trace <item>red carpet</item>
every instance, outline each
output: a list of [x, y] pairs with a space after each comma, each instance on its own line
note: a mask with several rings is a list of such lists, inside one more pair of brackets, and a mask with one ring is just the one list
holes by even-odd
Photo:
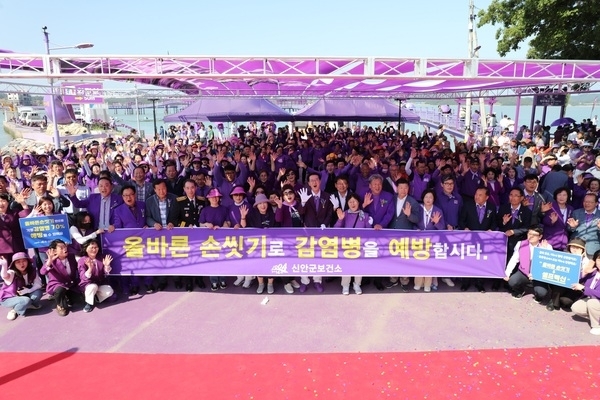
[[46, 398], [125, 399], [135, 398], [156, 399], [236, 399], [296, 399], [319, 398], [370, 399], [387, 398], [470, 399], [545, 398], [590, 399], [599, 397], [598, 372], [600, 346], [588, 347], [424, 352], [407, 353], [323, 354], [229, 354], [225, 355], [113, 354], [78, 353], [72, 349], [63, 353], [0, 353], [0, 387], [2, 398], [9, 399], [42, 397]]

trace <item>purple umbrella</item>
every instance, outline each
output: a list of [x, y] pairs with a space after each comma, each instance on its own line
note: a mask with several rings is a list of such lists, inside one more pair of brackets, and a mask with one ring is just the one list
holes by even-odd
[[572, 124], [576, 122], [573, 118], [567, 117], [562, 117], [564, 118], [560, 118], [552, 122], [551, 126], [555, 126]]

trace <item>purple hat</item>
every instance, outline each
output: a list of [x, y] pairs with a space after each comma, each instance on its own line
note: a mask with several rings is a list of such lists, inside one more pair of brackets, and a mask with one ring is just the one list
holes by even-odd
[[194, 157], [192, 161], [192, 163], [201, 163], [202, 161], [200, 157]]
[[268, 203], [269, 201], [266, 196], [265, 194], [261, 193], [257, 195], [255, 199], [254, 206], [255, 207], [260, 204], [264, 203]]
[[211, 189], [206, 197], [208, 198], [221, 197], [222, 197], [222, 195], [218, 189], [214, 188], [212, 189]]
[[237, 186], [233, 188], [233, 189], [230, 193], [230, 197], [236, 194], [239, 194], [246, 195], [246, 193], [242, 186]]
[[17, 252], [19, 253], [15, 253], [12, 258], [11, 267], [14, 265], [15, 261], [23, 259], [25, 259], [29, 261], [31, 261], [28, 255], [24, 252]]

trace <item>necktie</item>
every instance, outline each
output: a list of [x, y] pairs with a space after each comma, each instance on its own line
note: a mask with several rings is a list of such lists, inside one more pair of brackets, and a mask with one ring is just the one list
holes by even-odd
[[318, 209], [319, 205], [319, 196], [314, 196], [314, 200], [315, 208]]
[[513, 209], [511, 213], [512, 217], [512, 223], [514, 223], [518, 216], [518, 213], [519, 209]]
[[477, 208], [479, 224], [480, 222], [481, 224], [484, 218], [485, 210], [485, 206], [482, 206], [478, 205]]
[[587, 225], [588, 224], [592, 221], [593, 215], [594, 214], [586, 213], [586, 217], [585, 221]]
[[525, 197], [527, 198], [528, 202], [528, 207], [531, 209], [529, 210], [533, 210], [534, 204], [534, 196], [532, 195], [526, 195]]

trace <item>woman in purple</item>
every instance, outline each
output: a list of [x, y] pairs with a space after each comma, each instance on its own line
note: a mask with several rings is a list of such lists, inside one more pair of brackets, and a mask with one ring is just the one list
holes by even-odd
[[[434, 205], [436, 199], [436, 195], [434, 189], [427, 189], [422, 194], [422, 198], [421, 213], [417, 227], [420, 230], [446, 230], [446, 223], [444, 219], [443, 212], [440, 208]], [[425, 292], [430, 292], [432, 289], [437, 291], [438, 281], [437, 277], [414, 277], [415, 284], [414, 289], [419, 290], [423, 287]]]
[[572, 288], [582, 294], [582, 298], [576, 301], [571, 308], [574, 313], [590, 320], [591, 329], [590, 333], [594, 335], [600, 335], [600, 250], [593, 255], [593, 264], [589, 264], [583, 271], [583, 276], [579, 283], [574, 284]]
[[37, 309], [41, 308], [40, 301], [43, 294], [42, 287], [42, 282], [35, 268], [26, 253], [22, 252], [13, 254], [11, 266], [9, 268], [6, 258], [0, 256], [0, 275], [3, 281], [3, 285], [0, 289], [0, 305], [10, 308], [7, 318], [9, 320], [13, 320], [20, 316], [24, 316], [28, 308]]
[[566, 222], [571, 216], [574, 209], [568, 202], [570, 201], [571, 193], [570, 189], [566, 188], [560, 188], [555, 190], [554, 195], [554, 200], [552, 203], [552, 208], [544, 214], [542, 221], [544, 228], [544, 236], [550, 245], [551, 244], [554, 250], [564, 251], [567, 245], [568, 239], [567, 223]]
[[[361, 201], [359, 196], [355, 193], [350, 193], [347, 198], [348, 210], [344, 212], [338, 206], [337, 211], [338, 221], [335, 223], [334, 228], [348, 228], [352, 229], [363, 228], [372, 228], [373, 220], [368, 214], [360, 209]], [[350, 282], [352, 277], [348, 276], [344, 276], [341, 280], [342, 290], [342, 295], [349, 295], [350, 291]], [[354, 276], [354, 281], [353, 288], [356, 294], [362, 294], [361, 284], [362, 280], [362, 276]]]
[[282, 199], [276, 199], [277, 209], [275, 215], [275, 220], [279, 223], [281, 227], [304, 227], [303, 222], [298, 210], [299, 205], [296, 200], [296, 196], [293, 185], [285, 184], [282, 189]]
[[[228, 208], [228, 219], [235, 230], [246, 226], [242, 224], [242, 219], [246, 217], [243, 216], [241, 210], [243, 206], [247, 211], [250, 206], [247, 200], [245, 189], [241, 186], [235, 186], [230, 193], [230, 196], [234, 202]], [[243, 288], [249, 288], [253, 279], [253, 276], [238, 276], [234, 282], [234, 286], [239, 286], [243, 284]]]
[[[210, 191], [207, 196], [209, 203], [209, 205], [201, 210], [199, 217], [199, 226], [211, 229], [218, 229], [222, 227], [230, 227], [230, 222], [228, 218], [228, 209], [224, 206], [220, 204], [221, 202], [222, 195], [219, 190], [215, 188]], [[212, 291], [216, 291], [219, 289], [226, 289], [227, 285], [224, 276], [211, 276], [210, 278]]]
[[86, 242], [82, 248], [82, 257], [78, 262], [78, 271], [80, 280], [79, 284], [79, 288], [84, 294], [86, 303], [83, 311], [87, 313], [91, 312], [94, 308], [95, 300], [100, 303], [109, 298], [115, 293], [111, 286], [107, 284], [107, 275], [111, 270], [112, 256], [106, 255], [102, 261], [98, 260], [99, 247], [99, 243], [95, 238]]
[[51, 242], [46, 253], [47, 257], [41, 268], [40, 273], [46, 277], [47, 284], [46, 291], [49, 295], [53, 296], [56, 303], [56, 309], [59, 316], [64, 316], [68, 315], [70, 305], [76, 296], [80, 295], [79, 287], [78, 285], [79, 281], [77, 265], [74, 255], [68, 253], [67, 246], [63, 241], [58, 239]]

